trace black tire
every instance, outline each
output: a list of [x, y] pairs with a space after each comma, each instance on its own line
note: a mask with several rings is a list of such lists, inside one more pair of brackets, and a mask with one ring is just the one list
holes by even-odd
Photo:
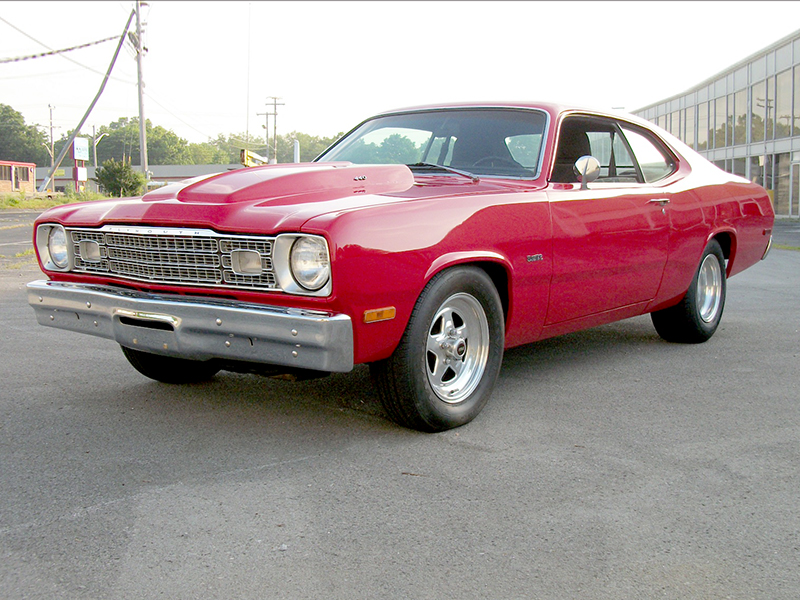
[[211, 361], [197, 361], [153, 354], [121, 346], [122, 352], [133, 367], [142, 374], [149, 378], [163, 383], [178, 384], [195, 383], [211, 379], [220, 369]]
[[724, 308], [726, 293], [726, 272], [725, 259], [721, 248], [717, 240], [712, 240], [705, 249], [694, 277], [684, 298], [674, 306], [650, 314], [656, 330], [661, 337], [667, 341], [679, 343], [702, 343], [711, 338], [719, 325]]
[[504, 345], [504, 315], [499, 295], [491, 280], [483, 270], [473, 267], [456, 267], [440, 273], [429, 282], [418, 299], [402, 339], [391, 357], [369, 366], [380, 399], [390, 418], [400, 425], [425, 432], [437, 432], [464, 425], [476, 417], [489, 399], [501, 365]]

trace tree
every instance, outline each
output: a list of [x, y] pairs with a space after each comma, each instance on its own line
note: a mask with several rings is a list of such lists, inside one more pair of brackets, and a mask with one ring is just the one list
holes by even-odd
[[[146, 125], [149, 165], [236, 164], [240, 163], [240, 150], [245, 148], [270, 159], [274, 157], [273, 139], [269, 139], [269, 145], [252, 134], [218, 134], [217, 138], [201, 143], [189, 143], [172, 131], [160, 126], [155, 126], [148, 120]], [[111, 159], [129, 165], [140, 165], [139, 122], [138, 117], [121, 117], [115, 121], [98, 128], [95, 134], [100, 140], [96, 147], [98, 162], [102, 164]], [[278, 137], [278, 163], [291, 163], [294, 159], [294, 139], [300, 142], [300, 162], [311, 162], [343, 134], [330, 137], [321, 137], [294, 131]], [[40, 150], [44, 157], [40, 164], [49, 164], [49, 156], [44, 144], [44, 133], [32, 128], [41, 137]], [[68, 132], [55, 142], [55, 152], [57, 156], [72, 133]]]
[[238, 156], [234, 161], [230, 161], [230, 153], [217, 145], [213, 142], [209, 141], [204, 143], [191, 143], [188, 147], [188, 152], [191, 159], [190, 164], [202, 165], [207, 164], [230, 164], [239, 162]]
[[[98, 161], [103, 162], [109, 159], [136, 164], [141, 164], [139, 137], [139, 118], [127, 118], [123, 117], [108, 126], [101, 127], [97, 133], [98, 138], [103, 133], [107, 135], [97, 147]], [[160, 126], [153, 127], [149, 119], [146, 123], [148, 158], [149, 165], [178, 164], [192, 164], [192, 156], [189, 150], [187, 141], [179, 137], [175, 133]]]
[[26, 125], [22, 114], [5, 104], [0, 104], [0, 160], [27, 162], [43, 166], [51, 164], [47, 149], [47, 139], [44, 133], [34, 125]]
[[[341, 133], [331, 137], [319, 137], [295, 131], [288, 134], [278, 136], [278, 163], [289, 163], [294, 161], [294, 140], [298, 139], [300, 147], [300, 162], [310, 162], [325, 150], [335, 141], [341, 137]], [[270, 153], [271, 158], [274, 153]]]
[[103, 162], [102, 166], [98, 168], [94, 180], [108, 193], [117, 197], [140, 195], [145, 187], [146, 180], [143, 174], [135, 171], [128, 163], [115, 161], [113, 158]]
[[347, 160], [359, 164], [411, 164], [419, 161], [421, 149], [416, 146], [412, 140], [399, 134], [392, 134], [381, 141], [380, 146], [373, 143], [365, 143], [362, 138], [347, 149]]

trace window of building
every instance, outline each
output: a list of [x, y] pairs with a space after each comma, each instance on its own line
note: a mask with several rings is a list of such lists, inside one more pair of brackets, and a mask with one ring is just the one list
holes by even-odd
[[755, 183], [759, 185], [763, 185], [764, 180], [763, 175], [763, 156], [750, 156], [750, 180]]
[[774, 139], [775, 135], [776, 106], [775, 77], [769, 77], [766, 81], [767, 96], [766, 97], [766, 130], [765, 135], [767, 140]]
[[708, 102], [701, 102], [697, 108], [697, 150], [707, 150], [708, 146], [709, 136], [708, 131], [709, 127], [708, 108]]
[[776, 64], [777, 69], [781, 70], [790, 67], [792, 63], [792, 48], [791, 44], [787, 44], [782, 47], [776, 50], [775, 54]]
[[786, 215], [790, 214], [790, 180], [791, 158], [790, 153], [774, 154], [773, 193], [773, 201], [774, 209], [777, 214]]
[[794, 86], [793, 84], [794, 91], [793, 112], [792, 135], [800, 135], [800, 66], [796, 66], [794, 69]]
[[714, 145], [715, 148], [721, 148], [726, 146], [727, 114], [727, 97], [723, 96], [715, 100], [715, 122]]
[[12, 181], [12, 175], [11, 166], [7, 165], [0, 165], [0, 180], [5, 181]]
[[757, 81], [766, 77], [766, 57], [762, 57], [750, 63], [751, 81]]
[[770, 190], [774, 190], [773, 165], [773, 155], [768, 154], [763, 157], [762, 163], [763, 165], [764, 181], [762, 185], [765, 189]]
[[30, 171], [28, 167], [15, 167], [15, 178], [17, 182], [30, 182]]
[[695, 122], [696, 106], [689, 106], [685, 111], [685, 137], [683, 141], [690, 147], [694, 147], [695, 143]]
[[747, 67], [745, 66], [737, 70], [734, 74], [734, 86], [736, 90], [746, 89], [747, 83]]
[[669, 132], [674, 136], [680, 138], [681, 136], [681, 128], [680, 111], [675, 111], [671, 113], [671, 122]]
[[733, 129], [734, 145], [745, 144], [747, 141], [747, 90], [742, 90], [734, 94], [733, 99], [733, 108], [732, 110], [734, 117]]
[[767, 95], [766, 92], [766, 81], [761, 81], [751, 87], [750, 112], [751, 131], [750, 142], [760, 142], [765, 140], [765, 120]]
[[776, 78], [775, 111], [775, 139], [789, 137], [791, 134], [792, 112], [792, 74], [789, 69], [778, 74]]
[[746, 177], [746, 158], [734, 158], [733, 161], [733, 172], [734, 174], [742, 177]]

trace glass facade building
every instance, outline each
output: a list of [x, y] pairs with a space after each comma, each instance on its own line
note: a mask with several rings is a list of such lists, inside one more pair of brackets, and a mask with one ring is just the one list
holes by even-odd
[[765, 187], [772, 197], [776, 215], [800, 217], [800, 29], [685, 92], [632, 112], [665, 129], [724, 170], [747, 178]]

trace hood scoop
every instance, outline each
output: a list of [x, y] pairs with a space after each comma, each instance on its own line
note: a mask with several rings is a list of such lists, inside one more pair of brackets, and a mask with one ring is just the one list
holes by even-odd
[[414, 185], [413, 173], [404, 165], [354, 165], [348, 162], [331, 163], [308, 163], [268, 165], [238, 169], [219, 174], [168, 185], [150, 192], [143, 197], [144, 201], [175, 200], [188, 203], [225, 204], [279, 200], [284, 204], [298, 202], [315, 201], [366, 194], [380, 194], [403, 192]]

